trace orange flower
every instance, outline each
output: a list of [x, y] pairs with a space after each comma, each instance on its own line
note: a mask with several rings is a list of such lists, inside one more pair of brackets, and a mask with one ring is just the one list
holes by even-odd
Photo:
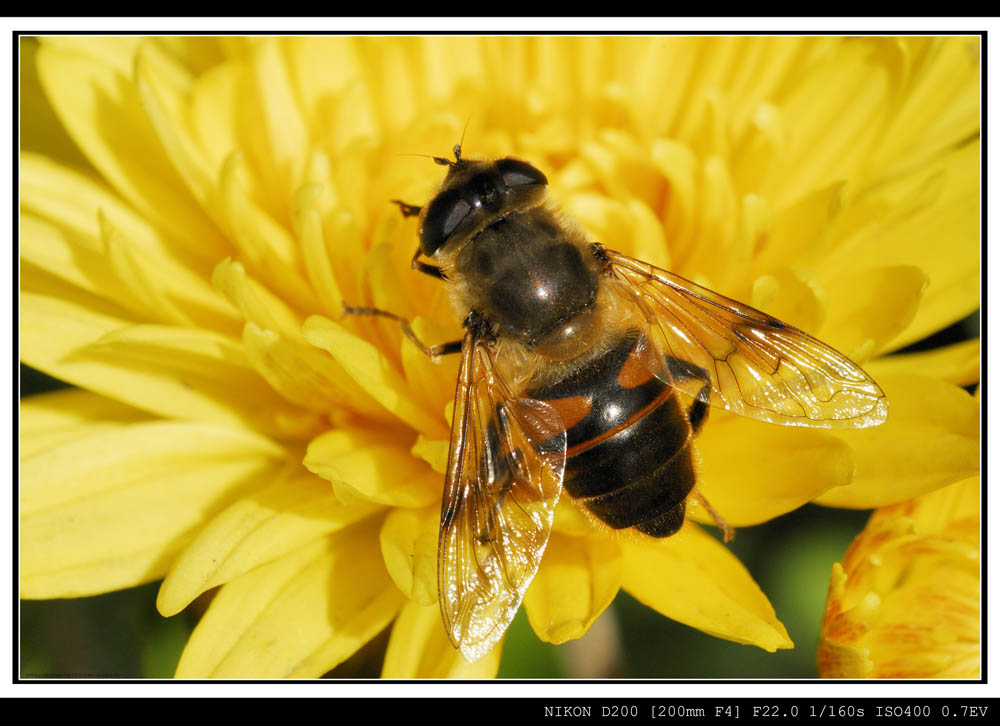
[[917, 499], [875, 511], [865, 530], [855, 539], [841, 563], [834, 564], [817, 660], [820, 676], [831, 678], [980, 678], [980, 478], [976, 476]]

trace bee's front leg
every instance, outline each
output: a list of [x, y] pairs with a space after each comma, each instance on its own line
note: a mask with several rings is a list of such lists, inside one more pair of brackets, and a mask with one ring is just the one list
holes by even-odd
[[409, 204], [397, 199], [392, 199], [391, 203], [398, 205], [403, 216], [406, 217], [417, 216], [420, 214], [422, 207], [415, 205]]

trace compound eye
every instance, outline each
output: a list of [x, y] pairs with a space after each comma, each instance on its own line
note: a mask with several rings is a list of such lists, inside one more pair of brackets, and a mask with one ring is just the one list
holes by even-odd
[[501, 192], [497, 187], [496, 178], [489, 174], [479, 174], [469, 180], [468, 187], [472, 194], [472, 203], [476, 206], [491, 212], [499, 211], [503, 203], [503, 197]]
[[423, 220], [420, 233], [421, 248], [424, 254], [431, 256], [446, 243], [451, 235], [472, 210], [472, 206], [454, 190], [450, 190], [439, 195], [431, 204]]
[[510, 188], [528, 185], [547, 185], [547, 178], [542, 172], [530, 164], [513, 158], [506, 158], [497, 162], [497, 168], [505, 184]]

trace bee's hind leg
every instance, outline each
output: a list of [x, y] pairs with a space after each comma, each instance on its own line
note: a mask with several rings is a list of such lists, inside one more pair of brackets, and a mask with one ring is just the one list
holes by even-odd
[[709, 382], [710, 378], [706, 370], [689, 362], [670, 356], [666, 356], [667, 367], [672, 378], [678, 381], [695, 380], [700, 381], [704, 384], [700, 389], [688, 411], [688, 417], [694, 434], [698, 434], [708, 417], [711, 388]]
[[443, 355], [458, 353], [462, 350], [462, 340], [457, 340], [433, 346], [428, 346], [417, 337], [407, 319], [388, 311], [375, 308], [353, 306], [343, 303], [344, 311], [343, 316], [352, 315], [367, 315], [383, 317], [399, 322], [404, 335], [419, 349], [426, 355], [433, 359]]
[[691, 495], [709, 514], [723, 533], [724, 542], [728, 543], [734, 538], [734, 531], [732, 528], [712, 506], [696, 486], [692, 490]]

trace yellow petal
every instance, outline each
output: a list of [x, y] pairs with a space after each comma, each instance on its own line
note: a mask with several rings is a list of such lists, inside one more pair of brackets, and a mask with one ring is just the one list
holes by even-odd
[[185, 67], [193, 73], [202, 73], [224, 61], [225, 57], [222, 45], [227, 42], [237, 39], [223, 37], [209, 38], [202, 36], [158, 36], [154, 38], [145, 38], [147, 44], [154, 44], [164, 52], [169, 54], [179, 63], [183, 63]]
[[692, 236], [696, 222], [694, 218], [697, 192], [695, 178], [697, 171], [697, 160], [690, 148], [672, 139], [657, 139], [651, 146], [651, 161], [663, 175], [668, 183], [668, 194], [662, 215], [664, 220], [665, 235], [674, 251], [678, 240], [684, 240]]
[[239, 179], [243, 153], [235, 150], [226, 160], [220, 173], [221, 202], [224, 226], [254, 276], [268, 285], [279, 297], [290, 305], [305, 310], [316, 310], [319, 304], [310, 287], [302, 284], [301, 262], [297, 245], [286, 227], [260, 206], [250, 195]]
[[[135, 85], [148, 121], [172, 164], [184, 181], [189, 191], [217, 225], [224, 224], [225, 218], [221, 211], [222, 199], [217, 180], [220, 161], [205, 153], [198, 140], [196, 126], [188, 121], [193, 106], [188, 101], [196, 87], [192, 82], [183, 85], [173, 83], [163, 63], [157, 63], [154, 43], [145, 43], [138, 52], [135, 64]], [[229, 146], [225, 151], [230, 152], [234, 147]]]
[[[330, 298], [330, 306], [335, 315], [341, 315], [344, 301], [356, 301], [361, 299], [360, 280], [353, 269], [343, 264], [341, 260], [362, 258], [367, 239], [355, 216], [343, 208], [337, 207], [321, 213], [323, 239], [314, 239], [307, 232], [307, 225], [303, 224], [298, 229], [307, 269], [311, 277], [315, 277], [315, 271], [310, 269], [316, 264], [314, 258], [323, 259], [323, 265], [330, 268], [330, 274], [336, 276], [337, 289], [322, 289], [322, 281], [313, 282], [316, 289], [329, 296], [343, 296]], [[332, 179], [326, 178], [324, 182], [323, 189], [332, 187]]]
[[538, 573], [525, 594], [524, 607], [533, 629], [542, 641], [558, 644], [581, 637], [610, 604], [618, 592], [622, 574], [621, 552], [617, 544], [609, 538], [585, 537], [572, 537], [553, 532], [547, 545]]
[[851, 354], [868, 341], [873, 341], [875, 350], [881, 350], [909, 325], [916, 314], [929, 279], [921, 269], [913, 266], [895, 266], [876, 269], [835, 279], [827, 283], [828, 314], [818, 336], [834, 348]]
[[189, 97], [190, 106], [188, 116], [192, 131], [199, 148], [206, 158], [208, 167], [217, 174], [227, 156], [242, 145], [239, 135], [240, 93], [243, 78], [242, 69], [238, 63], [228, 63], [222, 62], [197, 77]]
[[113, 226], [103, 215], [99, 215], [105, 262], [111, 272], [124, 288], [125, 294], [122, 304], [143, 319], [170, 324], [189, 326], [193, 325], [193, 320], [164, 293], [164, 288], [171, 284], [163, 285], [157, 278], [161, 276], [156, 271], [156, 267], [135, 254], [133, 246]]
[[181, 657], [176, 678], [312, 678], [320, 676], [351, 655], [389, 624], [405, 600], [384, 571], [376, 542], [378, 522], [364, 522], [303, 547], [224, 584], [193, 633]]
[[[693, 224], [698, 232], [689, 241], [689, 245], [676, 245], [675, 250], [675, 269], [686, 271], [689, 277], [698, 275], [707, 270], [719, 270], [721, 280], [726, 278], [725, 256], [733, 254], [738, 230], [740, 200], [736, 194], [728, 168], [723, 159], [717, 156], [711, 156], [704, 160], [695, 171], [696, 192]], [[733, 290], [722, 286], [720, 290], [723, 294], [734, 294]]]
[[670, 269], [669, 248], [665, 239], [662, 222], [655, 215], [651, 208], [641, 201], [633, 199], [628, 201], [628, 209], [631, 215], [631, 230], [632, 242], [631, 246], [635, 251], [636, 257], [665, 269]]
[[483, 43], [480, 38], [468, 36], [450, 37], [443, 38], [421, 37], [422, 53], [426, 61], [425, 76], [428, 86], [428, 93], [437, 98], [450, 98], [453, 90], [460, 87], [464, 83], [474, 83], [479, 82], [484, 72]]
[[[566, 211], [585, 228], [588, 238], [595, 240], [618, 240], [618, 229], [628, 228], [628, 214], [623, 204], [604, 195], [591, 192], [577, 192], [565, 201]], [[625, 241], [629, 240], [629, 235], [623, 234]]]
[[[414, 395], [426, 410], [439, 411], [454, 399], [461, 355], [450, 355], [432, 359], [406, 338], [401, 343], [401, 359], [405, 376], [413, 391]], [[437, 325], [422, 317], [417, 317], [412, 322], [412, 329], [416, 336], [427, 345], [432, 346], [453, 340], [461, 339], [461, 333], [450, 326]]]
[[811, 266], [825, 264], [825, 253], [830, 243], [829, 237], [832, 226], [844, 206], [845, 182], [839, 181], [815, 190], [811, 190], [795, 202], [775, 212], [773, 227], [770, 234], [763, 241], [763, 245], [751, 262], [751, 274], [755, 276], [788, 265], [790, 261]]
[[975, 476], [958, 483], [896, 505], [879, 508], [833, 570], [823, 619], [818, 664], [823, 677], [852, 678], [979, 678], [980, 672], [981, 609], [980, 604], [980, 478]]
[[85, 438], [113, 429], [119, 429], [129, 424], [150, 419], [149, 415], [139, 410], [110, 399], [79, 389], [68, 389], [40, 394], [21, 399], [19, 407], [19, 457], [24, 458], [78, 438]]
[[[595, 175], [613, 198], [637, 202], [642, 207], [650, 208], [660, 202], [664, 186], [663, 177], [647, 164], [646, 149], [632, 135], [618, 129], [606, 129], [600, 132], [598, 141], [582, 143], [579, 150], [580, 158], [591, 166]], [[662, 230], [653, 232], [656, 237], [662, 239]], [[631, 235], [638, 239], [639, 235]]]
[[91, 36], [46, 36], [41, 39], [45, 46], [81, 53], [112, 67], [120, 73], [127, 75], [131, 73], [135, 54], [143, 40], [140, 36], [96, 37]]
[[395, 508], [387, 517], [379, 536], [386, 568], [399, 589], [412, 600], [422, 605], [436, 604], [438, 600], [437, 567], [440, 508], [437, 504], [421, 509]]
[[177, 552], [191, 539], [202, 524], [236, 496], [261, 486], [276, 474], [277, 462], [286, 455], [282, 447], [249, 432], [200, 424], [148, 422], [73, 440], [25, 458], [21, 463], [21, 595], [26, 598], [71, 597], [94, 594], [162, 578]]
[[826, 295], [822, 292], [813, 275], [802, 269], [780, 268], [753, 281], [751, 305], [785, 322], [811, 334], [815, 334], [826, 315]]
[[111, 332], [76, 354], [81, 357], [92, 356], [94, 360], [105, 361], [114, 366], [129, 367], [165, 382], [167, 386], [175, 386], [174, 379], [178, 379], [181, 385], [193, 391], [203, 391], [251, 427], [280, 434], [302, 436], [314, 434], [322, 424], [322, 417], [289, 405], [280, 399], [255, 372], [246, 358], [246, 351], [230, 338], [199, 329], [147, 325], [137, 325]]
[[569, 496], [561, 496], [556, 509], [553, 525], [553, 529], [568, 535], [576, 537], [587, 536], [605, 536], [609, 533], [607, 526], [581, 504]]
[[246, 363], [243, 350], [231, 339], [200, 329], [133, 325], [126, 321], [71, 302], [21, 292], [21, 334], [25, 362], [56, 377], [165, 417], [206, 421], [248, 427], [279, 434], [291, 429], [314, 430], [316, 417], [288, 404], [275, 394]]
[[635, 66], [626, 77], [633, 93], [642, 94], [642, 89], [661, 88], [667, 90], [651, 100], [649, 111], [657, 129], [666, 132], [673, 125], [683, 120], [683, 114], [678, 112], [679, 105], [685, 101], [685, 94], [680, 90], [685, 88], [690, 75], [698, 59], [697, 52], [698, 44], [690, 38], [656, 38], [649, 40], [637, 49], [637, 56], [634, 60]]
[[302, 330], [307, 341], [320, 348], [328, 351], [359, 385], [369, 392], [372, 397], [400, 419], [431, 438], [447, 439], [448, 433], [443, 420], [430, 414], [413, 401], [407, 385], [398, 371], [391, 366], [376, 347], [350, 333], [340, 325], [320, 316], [312, 316], [305, 323]]
[[967, 138], [978, 131], [980, 118], [980, 39], [975, 37], [935, 37], [922, 49], [915, 48], [914, 38], [898, 38], [897, 47], [903, 56], [902, 61], [906, 64], [905, 79], [911, 86], [905, 90], [905, 100], [868, 161], [869, 169], [891, 171], [893, 163], [912, 164], [930, 158], [942, 149], [958, 140]]
[[892, 341], [893, 347], [899, 347], [923, 338], [973, 312], [980, 304], [980, 248], [979, 169], [980, 143], [975, 140], [951, 151], [931, 166], [923, 166], [880, 189], [873, 200], [853, 204], [838, 223], [844, 236], [825, 261], [821, 271], [827, 276], [849, 278], [851, 271], [899, 265], [915, 265], [928, 276], [928, 284], [914, 319]]
[[414, 507], [427, 506], [441, 496], [442, 477], [410, 454], [409, 436], [403, 431], [352, 428], [331, 430], [310, 442], [303, 464], [311, 471], [332, 482], [337, 493], [345, 502], [366, 501], [393, 506]]
[[[370, 137], [364, 137], [355, 141], [340, 152], [332, 169], [330, 183], [337, 200], [337, 208], [346, 215], [351, 225], [361, 230], [361, 237], [351, 240], [352, 245], [345, 248], [338, 247], [332, 251], [336, 254], [358, 254], [351, 259], [362, 259], [364, 253], [370, 249], [373, 241], [370, 226], [372, 220], [370, 192], [367, 184], [358, 184], [359, 180], [371, 178], [370, 164], [374, 143]], [[378, 209], [386, 210], [388, 194], [378, 199]]]
[[[373, 306], [382, 310], [395, 311], [406, 311], [409, 306], [408, 296], [402, 284], [401, 273], [408, 270], [399, 258], [399, 250], [387, 242], [375, 245], [365, 257], [364, 274], [373, 295]], [[378, 347], [393, 354], [400, 348], [398, 342], [402, 336], [400, 326], [396, 321], [369, 317], [367, 321], [374, 324], [374, 330]], [[390, 224], [386, 219], [382, 226], [383, 231]], [[355, 322], [363, 322], [365, 318], [354, 318]], [[382, 235], [377, 231], [374, 236], [377, 240]], [[412, 298], [422, 300], [427, 298], [422, 297]]]
[[831, 621], [831, 629], [821, 639], [817, 652], [817, 669], [822, 674], [847, 674], [853, 678], [868, 678], [875, 668], [868, 648], [858, 646], [851, 642], [838, 642], [836, 638], [853, 640], [852, 634], [864, 633], [870, 625], [867, 618], [878, 605], [876, 596], [872, 596], [876, 601], [872, 607], [865, 607], [865, 603], [841, 613], [846, 592], [847, 576], [841, 563], [835, 562], [832, 568], [824, 621]]
[[[101, 220], [101, 235], [96, 238], [85, 237], [59, 224], [54, 224], [25, 211], [21, 215], [21, 260], [45, 272], [47, 276], [27, 276], [22, 279], [22, 289], [57, 296], [66, 285], [45, 284], [49, 280], [67, 283], [80, 291], [109, 300], [134, 317], [163, 323], [190, 325], [194, 319], [212, 329], [232, 330], [236, 317], [223, 299], [200, 280], [191, 285], [186, 285], [192, 278], [189, 271], [176, 276], [169, 276], [173, 266], [166, 260], [152, 261], [114, 229], [106, 219]], [[201, 297], [203, 292], [215, 297], [215, 301], [206, 306], [193, 299]], [[223, 307], [227, 310], [222, 315], [216, 314]]]
[[977, 383], [980, 379], [981, 356], [980, 351], [980, 340], [978, 338], [926, 351], [904, 354], [898, 354], [882, 357], [866, 364], [866, 369], [877, 381], [886, 375], [898, 373], [918, 374], [940, 379], [959, 386], [967, 386]]
[[194, 259], [99, 182], [35, 154], [21, 153], [20, 202], [25, 218], [41, 220], [51, 232], [41, 237], [26, 229], [21, 230], [21, 255], [49, 272], [97, 295], [115, 298], [115, 290], [119, 285], [104, 257], [109, 238], [121, 239], [128, 247], [128, 253], [159, 292], [179, 306], [193, 320], [210, 328], [232, 329], [236, 316], [230, 305], [206, 282], [211, 267]]
[[[913, 520], [915, 531], [922, 534], [948, 535], [965, 539], [971, 542], [978, 542], [980, 536], [978, 522], [980, 518], [982, 493], [980, 476], [976, 475], [950, 486], [939, 489], [923, 497], [916, 505], [909, 508], [905, 515]], [[971, 520], [977, 520], [974, 532], [959, 534], [952, 531], [953, 527], [966, 525]]]
[[277, 296], [248, 274], [242, 263], [226, 258], [215, 267], [212, 274], [212, 282], [241, 313], [245, 321], [252, 322], [262, 329], [274, 331], [291, 340], [301, 339], [300, 329], [302, 324], [298, 316], [283, 299]]
[[[808, 82], [798, 83], [781, 102], [782, 111], [794, 133], [782, 155], [783, 174], [774, 193], [776, 207], [782, 206], [782, 202], [793, 200], [800, 190], [822, 187], [838, 180], [851, 177], [855, 169], [864, 162], [874, 143], [882, 139], [881, 132], [889, 104], [889, 75], [886, 69], [871, 60], [869, 48], [837, 38], [839, 46], [835, 52], [821, 56], [822, 60], [809, 70]], [[824, 88], [823, 94], [816, 94], [815, 88]]]
[[745, 126], [740, 136], [741, 142], [734, 147], [732, 157], [733, 177], [737, 188], [753, 190], [759, 194], [774, 189], [780, 182], [783, 171], [781, 160], [788, 147], [790, 134], [794, 133], [789, 127], [789, 120], [782, 108], [762, 95], [752, 99], [732, 99], [745, 108], [740, 110]]
[[411, 449], [411, 453], [416, 457], [420, 458], [427, 462], [432, 468], [436, 472], [443, 475], [446, 471], [450, 444], [449, 440], [429, 440], [419, 434], [417, 441]]
[[378, 507], [366, 504], [344, 505], [337, 501], [326, 482], [308, 472], [277, 478], [271, 485], [240, 499], [212, 519], [175, 560], [160, 589], [156, 606], [163, 616], [175, 615], [202, 593], [311, 542], [341, 529], [378, 511]]
[[755, 645], [770, 652], [793, 646], [783, 625], [776, 618], [773, 609], [750, 575], [726, 547], [710, 537], [696, 525], [689, 523], [677, 534], [661, 541], [645, 538], [622, 542], [623, 564], [622, 587], [640, 601], [666, 616], [715, 636], [741, 643]]
[[365, 38], [360, 40], [360, 54], [366, 58], [369, 72], [374, 72], [376, 81], [368, 84], [377, 110], [377, 118], [384, 128], [395, 129], [416, 116], [421, 104], [420, 88], [423, 74], [417, 72], [419, 67], [415, 55], [418, 38], [403, 38], [400, 43], [386, 43], [378, 38]]
[[335, 316], [342, 311], [345, 298], [335, 272], [332, 258], [328, 251], [323, 224], [323, 213], [320, 208], [320, 199], [324, 191], [329, 191], [329, 186], [313, 182], [303, 186], [295, 194], [293, 206], [293, 221], [298, 238], [301, 244], [305, 270], [311, 284], [323, 306], [326, 315]]
[[[250, 321], [245, 325], [243, 340], [247, 356], [260, 375], [287, 400], [335, 420], [349, 412], [362, 415], [374, 422], [390, 425], [396, 420], [381, 407], [347, 375], [335, 360], [308, 344], [297, 340], [288, 340], [271, 331], [261, 329]], [[313, 430], [302, 435], [315, 435], [319, 431]]]
[[[292, 82], [301, 103], [301, 108], [312, 116], [310, 125], [315, 129], [328, 129], [331, 122], [340, 117], [330, 105], [342, 100], [348, 84], [364, 73], [363, 59], [359, 57], [356, 40], [349, 37], [305, 37], [283, 38]], [[355, 124], [353, 133], [337, 126], [339, 133], [333, 134], [338, 142], [336, 149], [347, 139], [361, 135], [376, 133], [371, 106], [361, 103], [352, 109], [354, 113], [347, 117]]]
[[768, 202], [763, 198], [755, 194], [745, 194], [739, 200], [739, 209], [738, 224], [731, 248], [723, 253], [718, 269], [713, 275], [719, 280], [718, 284], [731, 290], [735, 290], [746, 284], [746, 271], [755, 252], [769, 236], [772, 225], [772, 213]]
[[19, 145], [22, 163], [26, 152], [42, 152], [51, 158], [67, 165], [78, 168], [92, 170], [89, 162], [66, 132], [56, 116], [40, 84], [37, 71], [36, 56], [39, 46], [39, 38], [21, 36], [18, 40], [19, 64]]
[[662, 223], [644, 201], [632, 197], [621, 203], [597, 194], [574, 194], [568, 198], [567, 211], [587, 227], [592, 241], [602, 241], [623, 252], [666, 269], [670, 268], [671, 263]]
[[535, 48], [537, 55], [537, 74], [536, 81], [540, 87], [548, 91], [546, 101], [556, 108], [562, 108], [573, 101], [575, 95], [573, 85], [566, 81], [572, 78], [575, 71], [574, 64], [574, 53], [568, 53], [564, 38], [551, 36], [539, 38]]
[[264, 175], [265, 198], [287, 202], [300, 182], [308, 143], [307, 130], [292, 84], [292, 80], [280, 41], [269, 37], [256, 48], [251, 59], [249, 92], [245, 100], [249, 107], [242, 117], [254, 131], [247, 136], [257, 169], [267, 170]]
[[440, 611], [436, 605], [428, 606], [409, 601], [401, 610], [393, 627], [382, 670], [382, 678], [399, 679], [425, 678], [436, 679], [474, 679], [495, 677], [499, 668], [502, 642], [474, 664], [468, 663], [449, 641], [442, 623]]
[[216, 228], [187, 192], [161, 147], [145, 117], [136, 91], [125, 75], [83, 53], [43, 46], [37, 56], [39, 74], [50, 101], [70, 134], [92, 162], [120, 193], [146, 217], [168, 232], [171, 238], [202, 260], [223, 257], [229, 246]]
[[886, 374], [878, 379], [889, 400], [888, 420], [880, 426], [862, 431], [829, 432], [851, 446], [857, 466], [851, 485], [835, 488], [817, 499], [822, 504], [851, 508], [873, 508], [907, 500], [979, 472], [979, 403], [960, 388], [939, 380], [912, 374]]
[[[706, 426], [697, 442], [701, 463], [700, 489], [711, 504], [729, 524], [737, 527], [758, 524], [796, 509], [827, 491], [850, 483], [854, 469], [851, 447], [826, 432], [771, 426], [727, 415], [722, 421]], [[711, 524], [715, 521], [699, 507], [692, 507], [692, 516]]]

